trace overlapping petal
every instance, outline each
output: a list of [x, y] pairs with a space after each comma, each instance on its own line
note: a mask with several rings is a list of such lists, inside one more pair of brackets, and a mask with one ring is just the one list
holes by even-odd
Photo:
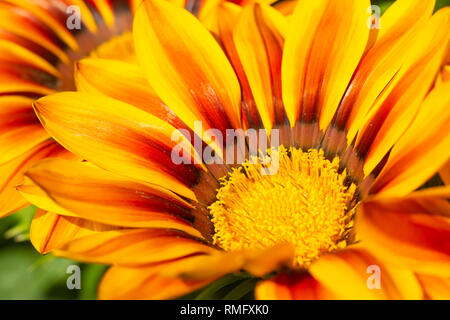
[[17, 157], [30, 150], [35, 146], [49, 138], [49, 136], [42, 127], [34, 112], [31, 105], [32, 99], [20, 96], [2, 96], [0, 100], [0, 165]]
[[320, 121], [320, 126], [323, 130], [329, 124], [349, 82], [364, 52], [369, 36], [369, 30], [366, 25], [367, 17], [366, 11], [370, 4], [369, 1], [347, 1], [343, 2], [313, 1], [299, 1], [295, 10], [290, 20], [291, 24], [286, 37], [282, 63], [283, 99], [292, 128], [298, 121], [305, 122]]
[[360, 129], [368, 113], [379, 96], [398, 73], [401, 67], [405, 68], [405, 60], [410, 65], [416, 55], [416, 51], [407, 50], [416, 39], [418, 31], [423, 29], [431, 15], [435, 4], [435, 0], [413, 0], [399, 0], [389, 7], [380, 20], [380, 29], [375, 29], [378, 33], [375, 42], [370, 45], [360, 62], [341, 102], [333, 123], [337, 128], [346, 129], [348, 141], [352, 141]]
[[[227, 128], [241, 128], [240, 109], [240, 88], [235, 74], [224, 53], [213, 37], [194, 16], [187, 12], [174, 6], [163, 0], [147, 1], [137, 10], [133, 29], [135, 40], [135, 49], [148, 81], [162, 101], [170, 107], [184, 123], [194, 130], [195, 121], [202, 121], [204, 131], [210, 128], [215, 128], [225, 133]], [[195, 132], [201, 136], [203, 132]]]
[[[291, 261], [293, 252], [291, 247], [282, 245], [270, 249], [230, 253], [218, 252], [206, 255], [199, 255], [156, 264], [148, 267], [134, 268], [113, 267], [108, 270], [99, 287], [99, 298], [104, 299], [161, 299], [174, 298], [193, 291], [231, 272], [236, 272], [243, 269], [258, 276], [271, 272]], [[262, 259], [266, 264], [261, 266]]]
[[351, 247], [336, 253], [324, 255], [310, 266], [309, 270], [312, 276], [331, 292], [338, 299], [422, 299], [423, 293], [419, 283], [413, 272], [405, 268], [388, 266], [389, 260], [382, 260], [378, 259], [361, 247]]
[[71, 158], [72, 156], [60, 146], [52, 140], [47, 140], [40, 143], [21, 155], [1, 165], [0, 166], [0, 217], [1, 217], [11, 214], [24, 207], [29, 203], [16, 191], [16, 187], [23, 182], [23, 175], [33, 164], [42, 159], [49, 157], [67, 157]]
[[55, 255], [92, 263], [110, 264], [124, 266], [136, 266], [162, 262], [193, 255], [211, 253], [217, 251], [199, 238], [194, 237], [178, 230], [160, 229], [123, 229], [96, 233], [79, 238], [68, 243], [54, 252]]
[[134, 64], [122, 62], [118, 60], [102, 59], [95, 58], [91, 59], [84, 59], [76, 63], [75, 78], [78, 91], [94, 94], [102, 94], [127, 103], [137, 107], [153, 115], [177, 128], [184, 128], [186, 127], [170, 108], [166, 106], [154, 92], [147, 81], [144, 74], [139, 66]]
[[[430, 89], [441, 65], [446, 50], [450, 35], [444, 30], [450, 27], [450, 7], [434, 14], [424, 28], [416, 34], [417, 39], [411, 44], [409, 49], [413, 55], [403, 61], [403, 65], [396, 77], [389, 85], [387, 90], [383, 92], [368, 116], [366, 122], [357, 138], [356, 149], [359, 154], [366, 157], [364, 167], [366, 174], [371, 172], [385, 156], [406, 130], [418, 112], [424, 98]], [[439, 103], [447, 103], [444, 97]]]
[[258, 110], [263, 122], [265, 128], [269, 133], [275, 122], [284, 123], [287, 119], [284, 113], [281, 92], [281, 64], [282, 52], [287, 24], [287, 21], [282, 14], [270, 7], [259, 4], [245, 6], [237, 21], [233, 31], [233, 39], [235, 47], [247, 79]]
[[394, 266], [400, 266], [424, 274], [439, 276], [449, 276], [450, 256], [450, 224], [448, 206], [441, 208], [443, 215], [432, 215], [433, 206], [424, 208], [419, 206], [415, 202], [405, 203], [400, 199], [390, 199], [392, 200], [366, 202], [362, 204], [356, 220], [356, 229], [361, 240], [370, 251], [378, 257], [390, 262]]
[[394, 195], [399, 196], [405, 195], [422, 185], [428, 179], [432, 177], [447, 161], [450, 156], [450, 137], [447, 130], [448, 124], [450, 121], [450, 83], [446, 83], [441, 86], [435, 88], [427, 97], [420, 108], [418, 113], [413, 122], [405, 133], [396, 144], [393, 148], [388, 161], [372, 189], [371, 193], [378, 193], [379, 196], [390, 196]]
[[450, 278], [445, 278], [426, 275], [418, 275], [420, 282], [424, 289], [426, 296], [426, 298], [436, 300], [448, 300], [450, 297]]
[[98, 295], [99, 299], [103, 299], [110, 300], [114, 299], [118, 300], [127, 299], [167, 299], [179, 297], [200, 288], [217, 279], [217, 277], [198, 280], [186, 279], [174, 277], [168, 277], [157, 273], [158, 269], [170, 266], [177, 266], [182, 269], [182, 264], [186, 261], [182, 260], [163, 264], [156, 267], [130, 268], [114, 266], [110, 268], [102, 278], [99, 287]]
[[[171, 152], [177, 144], [184, 150], [182, 157], [189, 163], [202, 163], [195, 157], [198, 157], [190, 142], [168, 123], [147, 112], [125, 103], [108, 97], [78, 92], [65, 92], [42, 98], [34, 103], [35, 109], [45, 128], [56, 140], [69, 150], [94, 164], [122, 175], [148, 183], [160, 185], [191, 199], [196, 199], [189, 187], [197, 184], [199, 176], [199, 169], [193, 165], [176, 165], [171, 158]], [[172, 140], [174, 134], [176, 139]]]
[[334, 298], [333, 294], [305, 271], [296, 271], [298, 272], [282, 273], [271, 279], [259, 282], [255, 290], [255, 298], [261, 300], [326, 300]]
[[79, 217], [116, 226], [129, 227], [153, 227], [178, 229], [198, 236], [202, 236], [193, 226], [197, 227], [207, 233], [211, 231], [206, 217], [194, 213], [192, 206], [168, 190], [155, 186], [145, 185], [130, 181], [85, 163], [65, 160], [55, 158], [42, 161], [27, 171], [25, 183], [17, 188], [26, 199], [43, 209], [65, 215]]
[[57, 249], [61, 248], [68, 243], [82, 237], [96, 233], [118, 229], [115, 227], [92, 221], [74, 217], [65, 216], [50, 212], [38, 209], [33, 219], [30, 230], [30, 241], [39, 253], [45, 254]]

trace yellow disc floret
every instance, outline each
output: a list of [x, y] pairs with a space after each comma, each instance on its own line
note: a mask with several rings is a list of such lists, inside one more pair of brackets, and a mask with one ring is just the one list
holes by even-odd
[[215, 229], [214, 243], [227, 251], [246, 249], [266, 248], [281, 243], [291, 243], [295, 248], [295, 264], [301, 266], [307, 265], [323, 253], [332, 251], [346, 246], [348, 233], [352, 226], [352, 202], [356, 188], [353, 184], [349, 186], [345, 184], [346, 172], [339, 173], [339, 159], [327, 160], [321, 150], [311, 150], [305, 153], [301, 149], [280, 147], [277, 151], [268, 151], [269, 158], [279, 163], [272, 175], [265, 171], [267, 159], [259, 159], [248, 162], [233, 171], [223, 179], [222, 185], [217, 194], [217, 200], [209, 207]]

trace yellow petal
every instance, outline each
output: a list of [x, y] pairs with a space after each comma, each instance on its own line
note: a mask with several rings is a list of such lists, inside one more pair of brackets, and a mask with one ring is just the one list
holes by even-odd
[[[65, 20], [58, 20], [49, 8], [41, 5], [43, 4], [38, 2], [27, 0], [4, 0], [4, 1], [15, 5], [24, 9], [28, 11], [36, 18], [42, 23], [48, 27], [56, 33], [70, 48], [74, 50], [78, 50], [78, 45], [75, 38], [67, 28], [65, 24]], [[54, 10], [57, 8], [53, 7], [52, 9]]]
[[[171, 158], [171, 152], [177, 144], [182, 147], [184, 156], [189, 163], [199, 163], [198, 157], [189, 141], [183, 136], [177, 133], [174, 127], [162, 120], [144, 111], [123, 102], [104, 96], [83, 93], [65, 92], [42, 98], [34, 103], [35, 109], [41, 121], [49, 133], [59, 142], [74, 153], [100, 167], [143, 182], [162, 186], [191, 199], [196, 199], [190, 187], [197, 183], [199, 169], [193, 165], [175, 164]], [[176, 134], [178, 141], [172, 141], [172, 134]]]
[[[422, 299], [422, 292], [419, 283], [412, 272], [402, 269], [397, 270], [388, 266], [375, 258], [362, 248], [348, 248], [335, 254], [328, 254], [323, 256], [311, 265], [309, 269], [314, 278], [335, 295], [337, 299]], [[377, 277], [375, 272], [379, 272], [379, 289], [369, 286], [369, 283], [371, 275]], [[374, 283], [370, 283], [372, 285], [376, 285], [376, 281], [374, 277]], [[390, 260], [385, 260], [387, 264]]]
[[281, 94], [281, 64], [282, 50], [284, 43], [284, 37], [271, 23], [268, 16], [270, 14], [283, 24], [287, 24], [285, 18], [274, 9], [258, 4], [254, 4], [244, 8], [240, 16], [234, 29], [233, 36], [235, 46], [247, 78], [258, 110], [263, 122], [265, 128], [269, 133], [276, 119], [283, 124], [285, 117]]
[[2, 217], [13, 213], [26, 206], [28, 203], [20, 194], [15, 187], [23, 182], [23, 174], [27, 169], [41, 159], [48, 157], [55, 157], [69, 154], [64, 149], [55, 142], [51, 140], [47, 140], [34, 146], [26, 152], [10, 161], [4, 164], [0, 165], [0, 217]]
[[48, 135], [42, 127], [32, 107], [32, 99], [20, 96], [2, 96], [0, 100], [0, 165], [17, 157], [31, 149], [36, 145], [48, 139]]
[[426, 275], [417, 275], [424, 289], [426, 296], [426, 298], [436, 300], [446, 300], [450, 299], [450, 277], [437, 277]]
[[342, 3], [323, 1], [299, 1], [290, 21], [290, 29], [287, 35], [282, 64], [283, 94], [283, 99], [291, 126], [294, 126], [297, 120], [309, 122], [319, 120], [322, 129], [326, 127], [332, 118], [340, 100], [365, 49], [369, 34], [366, 22], [368, 18], [366, 11], [370, 1], [346, 1]]
[[78, 91], [94, 94], [102, 94], [135, 106], [167, 122], [176, 128], [186, 127], [177, 116], [158, 98], [153, 90], [148, 83], [140, 67], [136, 65], [115, 60], [92, 58], [90, 59], [84, 59], [76, 63], [75, 74], [75, 79]]
[[51, 75], [55, 77], [60, 77], [61, 75], [59, 71], [50, 63], [46, 60], [38, 55], [20, 45], [13, 42], [2, 39], [0, 39], [0, 60], [4, 63], [10, 62], [11, 63], [15, 63], [44, 71]]
[[447, 185], [450, 185], [450, 159], [446, 164], [444, 164], [443, 168], [442, 166], [439, 172], [442, 179]]
[[[194, 122], [200, 120], [203, 125], [203, 129], [215, 128], [224, 132], [228, 128], [240, 128], [240, 99], [241, 95], [238, 81], [234, 72], [224, 53], [213, 37], [201, 24], [196, 18], [186, 11], [176, 7], [164, 0], [146, 1], [137, 10], [133, 28], [136, 52], [151, 86], [157, 94], [188, 126], [194, 130]], [[201, 137], [203, 132], [197, 132]]]
[[422, 39], [417, 39], [417, 34], [423, 30], [433, 11], [435, 0], [398, 0], [393, 3], [381, 17], [379, 33], [375, 43], [363, 57], [359, 66], [339, 107], [335, 124], [338, 128], [345, 128], [348, 132], [348, 141], [352, 141], [363, 124], [368, 112], [376, 100], [389, 84], [395, 82], [411, 65], [416, 59], [418, 50], [411, 50], [412, 43], [416, 43], [415, 47], [426, 48], [426, 46], [421, 46]]
[[62, 247], [69, 242], [85, 236], [99, 232], [112, 230], [116, 228], [92, 221], [79, 218], [64, 216], [38, 209], [32, 221], [30, 231], [30, 240], [33, 245], [41, 254], [45, 254], [54, 250]]
[[[39, 24], [39, 21], [31, 19], [26, 15], [18, 15], [12, 4], [0, 3], [0, 28], [18, 37], [15, 39], [17, 44], [21, 39], [25, 39], [31, 42], [33, 42], [46, 49], [57, 57], [64, 63], [69, 64], [70, 60], [67, 55], [54, 40], [50, 39], [46, 33]], [[14, 41], [14, 38], [10, 37], [10, 41]], [[83, 19], [87, 14], [82, 14]], [[82, 0], [78, 1], [82, 3]]]
[[400, 196], [405, 195], [417, 188], [438, 171], [446, 162], [450, 156], [450, 137], [448, 134], [448, 123], [450, 123], [450, 83], [446, 83], [435, 88], [427, 97], [420, 108], [419, 112], [413, 122], [405, 133], [394, 147], [390, 155], [389, 160], [372, 188], [372, 193], [377, 193], [377, 196], [382, 197]]
[[387, 203], [374, 201], [362, 204], [358, 213], [355, 226], [362, 243], [376, 255], [396, 267], [407, 268], [425, 274], [445, 276], [450, 276], [450, 253], [449, 248], [450, 222], [449, 218], [430, 214], [425, 211], [410, 211], [418, 207], [401, 206], [401, 202]]
[[[178, 278], [166, 277], [157, 273], [154, 267], [146, 268], [129, 268], [113, 266], [104, 275], [100, 283], [98, 291], [99, 299], [104, 299], [109, 300], [116, 299], [124, 300], [131, 299], [135, 300], [144, 299], [170, 299], [179, 297], [202, 287], [215, 280], [215, 278], [198, 280], [193, 280]], [[162, 264], [160, 268], [176, 263], [180, 266], [179, 262]]]
[[208, 218], [195, 216], [190, 205], [170, 191], [155, 186], [151, 187], [130, 181], [101, 169], [80, 162], [60, 159], [46, 159], [29, 169], [26, 174], [27, 180], [18, 189], [29, 201], [46, 210], [71, 216], [75, 216], [116, 226], [168, 228], [178, 229], [199, 236], [199, 232], [193, 228], [193, 224], [204, 228]]
[[[155, 264], [148, 267], [132, 268], [113, 267], [106, 274], [100, 285], [99, 294], [101, 299], [164, 299], [176, 297], [194, 290], [231, 272], [237, 272], [243, 269], [251, 272], [251, 264], [263, 264], [262, 268], [266, 269], [265, 274], [272, 272], [282, 265], [289, 257], [292, 262], [292, 249], [280, 261], [281, 255], [276, 253], [280, 251], [287, 253], [286, 246], [279, 246], [263, 250], [224, 253], [218, 251], [208, 254], [180, 258], [172, 261]], [[270, 270], [269, 265], [276, 268]], [[264, 261], [269, 262], [265, 267]], [[278, 261], [274, 265], [272, 261]]]
[[271, 279], [259, 282], [255, 289], [255, 297], [259, 300], [326, 300], [335, 298], [330, 291], [325, 288], [324, 286], [305, 271], [282, 273]]
[[[370, 173], [385, 156], [409, 126], [414, 118], [425, 96], [431, 87], [442, 62], [450, 35], [443, 30], [450, 28], [450, 7], [449, 10], [441, 10], [434, 15], [427, 26], [417, 35], [418, 39], [424, 39], [410, 45], [411, 52], [418, 52], [414, 62], [404, 75], [401, 75], [405, 68], [397, 75], [398, 78], [389, 85], [392, 91], [384, 93], [368, 116], [365, 124], [358, 136], [356, 151], [362, 156], [367, 155], [364, 167], [365, 173]], [[406, 67], [411, 62], [405, 61]]]
[[124, 230], [107, 231], [90, 235], [71, 241], [61, 248], [54, 251], [55, 255], [92, 263], [112, 264], [124, 266], [136, 266], [167, 261], [196, 254], [204, 254], [216, 251], [196, 238], [179, 231], [163, 229], [122, 229]]

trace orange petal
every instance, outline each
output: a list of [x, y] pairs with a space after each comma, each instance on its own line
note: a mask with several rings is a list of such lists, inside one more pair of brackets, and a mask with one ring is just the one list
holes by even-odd
[[38, 161], [44, 158], [54, 156], [60, 156], [64, 154], [68, 154], [64, 149], [55, 142], [51, 140], [47, 140], [37, 145], [18, 157], [4, 164], [0, 165], [0, 217], [3, 217], [12, 213], [13, 213], [26, 206], [28, 203], [20, 194], [15, 187], [23, 182], [23, 174], [28, 168]]
[[446, 83], [435, 88], [427, 97], [420, 108], [419, 112], [413, 122], [405, 133], [394, 147], [390, 155], [389, 160], [372, 188], [371, 193], [377, 193], [378, 197], [400, 196], [405, 195], [419, 187], [435, 174], [447, 161], [450, 156], [450, 135], [448, 135], [448, 125], [450, 122], [450, 83]]
[[[179, 278], [166, 277], [157, 273], [153, 267], [147, 268], [128, 268], [113, 266], [105, 273], [99, 285], [98, 293], [99, 299], [112, 300], [126, 300], [131, 299], [135, 300], [144, 299], [170, 299], [179, 297], [202, 287], [215, 280], [215, 278], [210, 279], [194, 280]], [[171, 265], [171, 263], [166, 263], [161, 266]]]
[[320, 121], [320, 126], [323, 130], [329, 124], [349, 82], [364, 52], [369, 36], [369, 29], [366, 24], [368, 17], [366, 10], [371, 5], [369, 1], [352, 1], [341, 2], [315, 1], [299, 1], [297, 6], [290, 20], [291, 24], [287, 35], [283, 56], [282, 68], [283, 88], [283, 99], [288, 117], [292, 127], [298, 120], [306, 122]]
[[0, 165], [17, 157], [27, 151], [31, 149], [36, 145], [50, 137], [48, 135], [42, 127], [32, 108], [32, 99], [19, 96], [4, 96], [0, 98], [1, 109], [0, 110]]
[[417, 33], [423, 29], [432, 13], [435, 0], [398, 0], [393, 3], [381, 17], [379, 33], [375, 43], [363, 57], [347, 90], [339, 107], [334, 121], [335, 127], [348, 130], [347, 141], [352, 141], [360, 129], [367, 114], [381, 93], [396, 75], [399, 76], [399, 68], [408, 69], [417, 53], [409, 49], [412, 43], [417, 42]]
[[95, 19], [90, 10], [85, 0], [63, 0], [69, 5], [74, 5], [78, 7], [80, 11], [80, 15], [82, 20], [90, 31], [94, 33], [98, 31], [97, 25]]
[[8, 63], [12, 63], [25, 66], [23, 67], [35, 68], [43, 71], [55, 77], [61, 77], [60, 73], [53, 65], [43, 58], [20, 45], [13, 42], [2, 39], [0, 39], [0, 61], [5, 64]]
[[46, 95], [51, 94], [56, 91], [44, 85], [39, 84], [32, 80], [28, 79], [22, 74], [17, 70], [21, 66], [2, 64], [0, 64], [0, 94], [29, 93], [36, 95]]
[[[412, 272], [402, 269], [388, 268], [388, 266], [375, 258], [362, 248], [352, 247], [333, 254], [328, 254], [321, 257], [309, 267], [311, 275], [333, 294], [338, 299], [421, 299], [423, 294], [420, 285], [415, 276]], [[377, 275], [379, 275], [379, 290], [377, 287]], [[385, 261], [390, 263], [389, 259]]]
[[442, 167], [441, 168], [439, 172], [440, 175], [442, 180], [443, 180], [445, 184], [450, 185], [450, 160]]
[[177, 269], [165, 268], [162, 272], [164, 275], [173, 277], [180, 276], [191, 279], [201, 279], [207, 277], [212, 277], [238, 271], [242, 269], [253, 275], [260, 277], [264, 276], [283, 267], [288, 267], [292, 266], [294, 251], [291, 245], [281, 244], [270, 248], [254, 250], [246, 250], [231, 252], [220, 252], [216, 254], [193, 257], [188, 261], [184, 262], [182, 274]]
[[240, 15], [233, 32], [233, 37], [236, 50], [238, 54], [247, 78], [258, 110], [265, 128], [269, 133], [275, 121], [283, 124], [286, 120], [281, 94], [281, 64], [282, 50], [284, 43], [284, 35], [275, 26], [273, 22], [277, 22], [281, 30], [286, 29], [287, 22], [285, 18], [273, 8], [256, 3], [245, 7]]
[[285, 0], [281, 1], [277, 1], [277, 2], [273, 4], [273, 7], [282, 14], [287, 16], [292, 14], [295, 9], [296, 6], [298, 1], [296, 0]]
[[179, 229], [198, 236], [200, 235], [193, 225], [203, 228], [205, 233], [210, 232], [209, 222], [206, 217], [196, 217], [192, 212], [192, 207], [179, 197], [163, 188], [139, 184], [85, 163], [60, 159], [45, 159], [27, 171], [25, 184], [18, 187], [26, 199], [39, 207], [49, 211], [71, 216], [76, 216], [95, 221], [118, 226], [168, 228]]
[[102, 94], [127, 103], [137, 107], [167, 122], [176, 128], [184, 128], [186, 127], [181, 121], [156, 95], [154, 91], [148, 83], [140, 67], [136, 65], [114, 60], [90, 58], [92, 59], [84, 59], [76, 63], [75, 74], [75, 80], [79, 91], [95, 94]]
[[44, 29], [38, 20], [32, 18], [29, 12], [10, 4], [2, 3], [0, 5], [0, 28], [10, 33], [15, 36], [19, 36], [17, 40], [22, 38], [32, 42], [41, 46], [56, 56], [64, 63], [69, 63], [70, 60], [65, 52], [61, 49], [56, 40], [51, 34], [49, 29]]
[[263, 128], [263, 124], [260, 115], [256, 106], [249, 82], [245, 73], [233, 39], [233, 31], [242, 8], [229, 2], [225, 2], [218, 6], [216, 11], [219, 18], [217, 18], [218, 30], [218, 34], [225, 49], [228, 57], [233, 66], [240, 83], [242, 92], [242, 104], [243, 124], [245, 129], [250, 128]]
[[[199, 169], [193, 165], [175, 164], [171, 157], [171, 153], [177, 145], [183, 150], [183, 155], [188, 163], [201, 163], [189, 141], [168, 123], [140, 109], [120, 101], [104, 96], [76, 92], [65, 92], [42, 98], [34, 103], [35, 110], [48, 132], [59, 142], [69, 150], [92, 163], [100, 167], [137, 180], [162, 186], [191, 199], [196, 199], [190, 188], [198, 182], [199, 174]], [[172, 140], [175, 135], [176, 141]]]
[[38, 2], [29, 0], [4, 0], [4, 2], [7, 2], [24, 9], [29, 12], [44, 25], [54, 31], [70, 48], [74, 50], [78, 50], [78, 45], [75, 38], [67, 28], [65, 23], [65, 19], [58, 19], [55, 12], [62, 9], [51, 5], [46, 5], [42, 2]]
[[450, 278], [448, 277], [445, 278], [426, 275], [418, 275], [419, 280], [424, 289], [426, 296], [426, 298], [436, 300], [450, 300]]
[[[441, 10], [434, 15], [423, 29], [418, 32], [416, 42], [411, 43], [409, 49], [413, 53], [410, 61], [406, 61], [394, 80], [389, 84], [388, 88], [381, 96], [367, 117], [366, 121], [357, 139], [356, 148], [361, 157], [366, 157], [364, 168], [366, 173], [370, 173], [381, 161], [410, 125], [424, 98], [430, 89], [439, 70], [446, 49], [450, 34], [444, 31], [450, 27], [450, 7], [449, 10]], [[407, 67], [412, 63], [412, 67]]]
[[110, 0], [90, 0], [90, 2], [94, 4], [107, 26], [111, 28], [114, 24], [114, 15], [112, 7]]
[[[163, 0], [145, 1], [137, 10], [134, 22], [135, 49], [150, 84], [162, 101], [166, 104], [194, 131], [194, 121], [202, 121], [203, 129], [215, 128], [220, 130], [224, 133], [228, 128], [241, 128], [240, 113], [240, 101], [241, 93], [236, 76], [226, 56], [214, 38], [202, 25], [196, 18], [186, 11], [175, 6]], [[201, 136], [203, 132], [195, 132]]]
[[424, 274], [450, 276], [450, 218], [430, 214], [420, 211], [412, 212], [407, 206], [406, 210], [400, 206], [396, 209], [395, 204], [383, 203], [374, 201], [363, 204], [356, 220], [356, 230], [361, 240], [373, 253], [394, 265], [408, 268]]
[[[288, 260], [292, 261], [293, 250], [287, 250], [285, 245], [263, 250], [223, 253], [217, 252], [207, 255], [200, 255], [182, 258], [173, 261], [156, 264], [149, 267], [139, 268], [121, 268], [113, 267], [106, 274], [100, 285], [99, 293], [101, 299], [144, 299], [160, 299], [171, 298], [185, 294], [221, 277], [226, 274], [239, 271], [243, 269], [252, 273], [252, 264], [262, 264], [266, 274], [275, 270]], [[285, 253], [283, 258], [279, 252]], [[262, 276], [258, 272], [257, 276]]]
[[405, 213], [415, 213], [419, 212], [431, 215], [438, 215], [446, 217], [450, 217], [450, 202], [447, 200], [450, 199], [450, 186], [440, 186], [442, 187], [427, 188], [409, 194], [405, 196], [388, 198], [390, 197], [382, 197], [380, 198], [375, 195], [374, 197], [368, 199], [367, 201], [371, 201], [371, 199], [380, 203], [385, 207], [392, 211], [398, 210]]
[[108, 231], [97, 233], [73, 240], [61, 248], [54, 251], [55, 255], [92, 263], [111, 264], [123, 266], [136, 266], [162, 262], [192, 255], [210, 253], [216, 250], [201, 242], [199, 238], [192, 237], [180, 231], [164, 229], [123, 229], [125, 230]]
[[255, 293], [256, 299], [261, 300], [326, 300], [334, 298], [331, 292], [330, 292], [315, 279], [306, 272], [294, 272], [290, 273], [283, 273], [269, 280], [262, 281], [256, 286]]
[[115, 229], [114, 227], [83, 219], [72, 217], [68, 217], [38, 209], [32, 221], [30, 231], [30, 240], [33, 245], [41, 254], [45, 254], [54, 250], [62, 247], [69, 242], [85, 236], [93, 234], [98, 232], [107, 231]]

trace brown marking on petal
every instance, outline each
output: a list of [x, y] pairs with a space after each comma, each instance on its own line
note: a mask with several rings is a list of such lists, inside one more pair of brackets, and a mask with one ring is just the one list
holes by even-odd
[[[212, 128], [216, 128], [225, 134], [226, 129], [233, 128], [229, 118], [226, 114], [223, 102], [219, 100], [219, 96], [209, 80], [202, 71], [203, 67], [198, 64], [189, 53], [173, 49], [180, 45], [168, 42], [169, 40], [173, 41], [173, 37], [168, 29], [160, 28], [156, 34], [161, 44], [165, 45], [165, 53], [178, 73], [186, 76], [183, 78], [186, 87], [189, 91], [192, 98], [198, 107], [200, 114], [210, 122]], [[159, 10], [152, 13], [156, 15], [160, 14]], [[165, 20], [162, 16], [157, 20]]]
[[307, 150], [311, 148], [316, 148], [319, 144], [321, 140], [321, 136], [322, 134], [320, 130], [318, 121], [306, 122], [301, 121], [297, 121], [293, 129], [292, 137], [293, 145], [297, 148], [302, 148], [303, 150]]
[[284, 42], [281, 36], [275, 34], [273, 30], [267, 25], [263, 17], [262, 9], [260, 5], [256, 4], [254, 8], [255, 12], [254, 11], [256, 24], [259, 29], [260, 34], [264, 42], [269, 65], [273, 98], [274, 116], [275, 114], [274, 124], [279, 125], [279, 126], [288, 122], [287, 116], [282, 99], [281, 70], [281, 66]]
[[12, 113], [10, 111], [7, 115], [7, 117], [0, 118], [0, 132], [6, 132], [12, 129], [23, 126], [38, 125], [40, 126], [40, 123], [33, 110], [30, 106], [27, 108], [20, 109]]

